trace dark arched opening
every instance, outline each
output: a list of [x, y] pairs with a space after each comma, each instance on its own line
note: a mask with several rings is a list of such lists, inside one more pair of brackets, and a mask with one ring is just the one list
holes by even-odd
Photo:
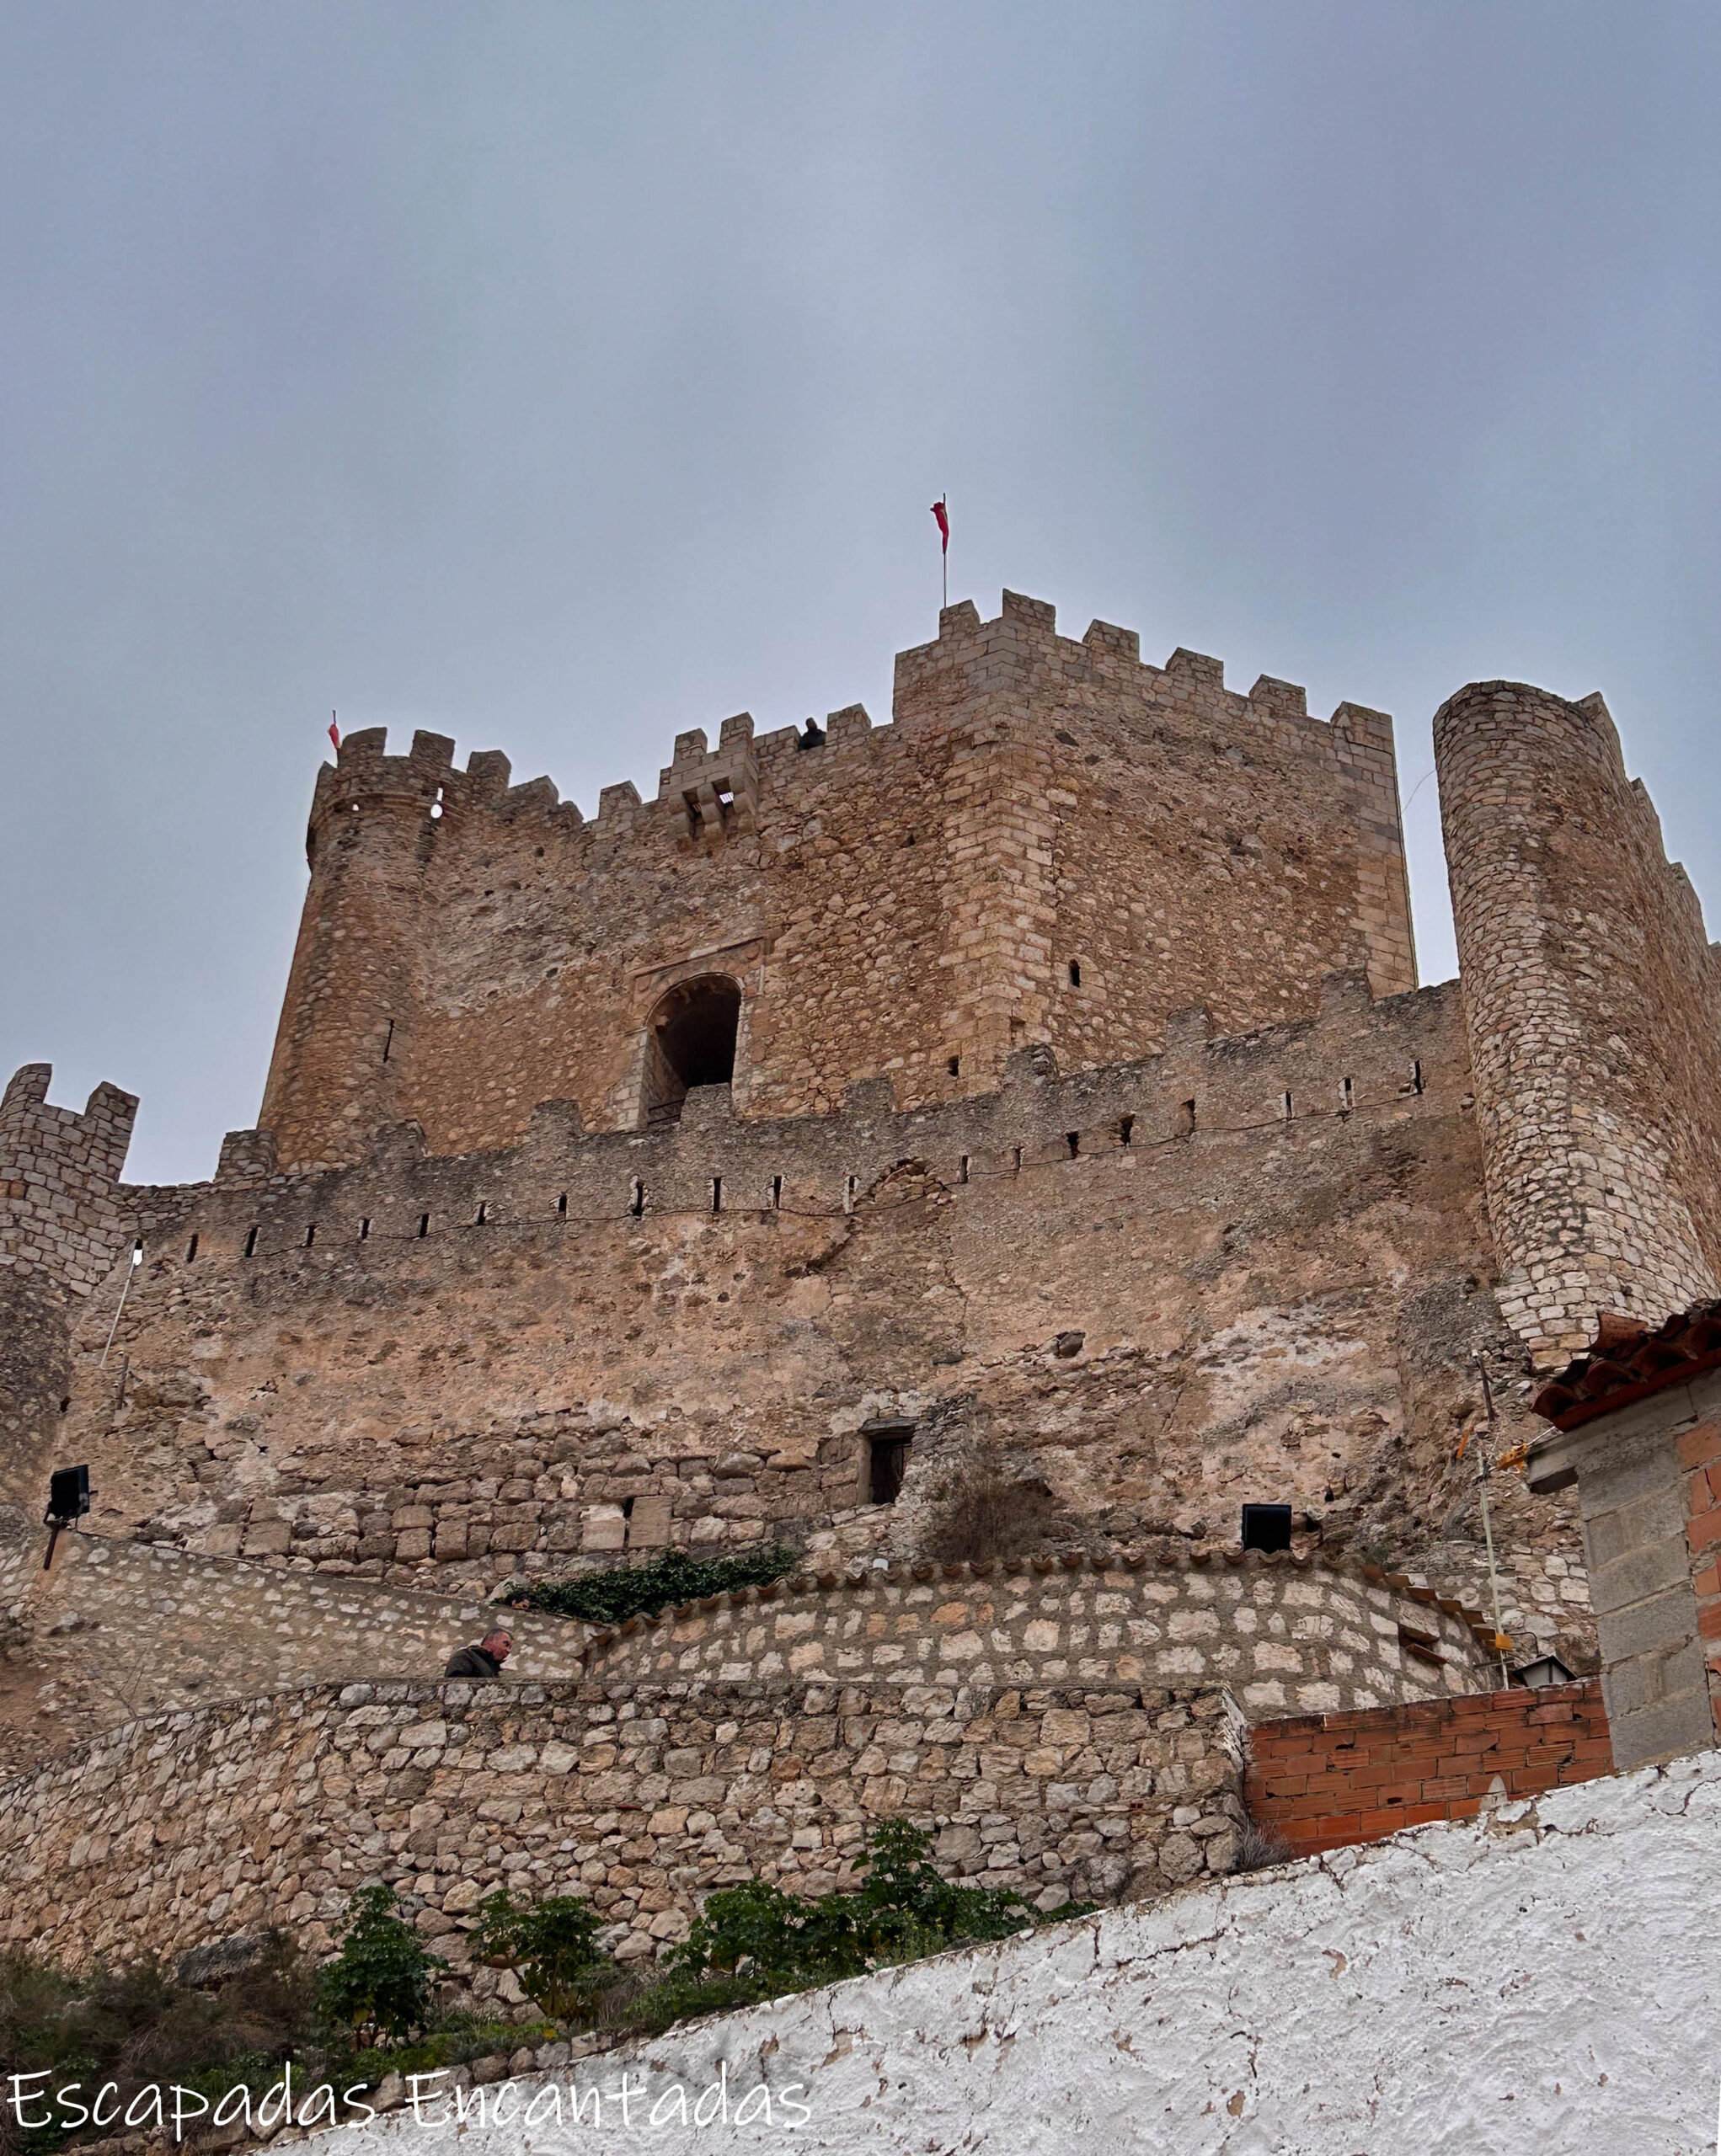
[[697, 1087], [732, 1083], [741, 997], [739, 984], [726, 976], [711, 975], [681, 984], [663, 996], [648, 1023], [644, 1098], [647, 1127], [658, 1127], [679, 1120], [687, 1093]]

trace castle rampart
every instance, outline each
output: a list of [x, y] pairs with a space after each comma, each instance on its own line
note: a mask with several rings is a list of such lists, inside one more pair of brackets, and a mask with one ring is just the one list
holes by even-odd
[[1715, 1054], [1721, 1032], [1721, 976], [1687, 878], [1665, 859], [1659, 824], [1642, 787], [1627, 781], [1613, 723], [1599, 695], [1576, 704], [1521, 684], [1475, 683], [1443, 706], [1434, 727], [1464, 996], [1475, 1073], [1490, 1219], [1503, 1269], [1502, 1310], [1538, 1358], [1553, 1362], [1588, 1343], [1598, 1313], [1615, 1310], [1654, 1321], [1716, 1291], [1721, 1245], [1721, 1121], [1716, 1106]]

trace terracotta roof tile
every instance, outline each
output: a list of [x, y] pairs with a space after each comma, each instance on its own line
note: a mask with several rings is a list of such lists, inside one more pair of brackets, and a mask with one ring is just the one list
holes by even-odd
[[1532, 1411], [1565, 1432], [1705, 1370], [1721, 1367], [1721, 1301], [1709, 1301], [1672, 1316], [1653, 1330], [1632, 1318], [1611, 1312], [1600, 1316], [1593, 1346], [1543, 1386], [1532, 1402]]

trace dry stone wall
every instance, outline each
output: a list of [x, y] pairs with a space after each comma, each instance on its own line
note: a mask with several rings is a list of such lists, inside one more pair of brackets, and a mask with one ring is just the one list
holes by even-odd
[[0, 1805], [0, 1944], [29, 1945], [72, 1965], [190, 1948], [286, 1924], [313, 1951], [326, 1945], [350, 1893], [377, 1877], [394, 1882], [419, 1929], [479, 1995], [495, 1991], [494, 1972], [471, 1967], [466, 1939], [482, 1896], [501, 1884], [537, 1897], [559, 1889], [584, 1892], [605, 1920], [607, 1940], [622, 1961], [649, 1961], [683, 1935], [705, 1892], [756, 1875], [813, 1896], [858, 1883], [853, 1867], [872, 1822], [905, 1815], [933, 1829], [946, 1875], [1019, 1890], [1048, 1910], [1073, 1899], [1141, 1898], [1233, 1867], [1242, 1813], [1237, 1742], [1221, 1695], [1114, 1688], [455, 1684], [332, 1686], [131, 1723], [6, 1786]]
[[586, 1668], [605, 1681], [773, 1682], [785, 1677], [895, 1685], [1133, 1684], [1227, 1686], [1250, 1716], [1363, 1709], [1485, 1689], [1489, 1678], [1478, 1619], [1402, 1579], [1348, 1577], [1287, 1559], [1233, 1552], [1230, 1561], [1149, 1563], [1138, 1556], [1104, 1568], [1072, 1561], [932, 1567], [830, 1579], [815, 1593], [802, 1580], [719, 1597], [595, 1636]]
[[0, 1625], [7, 1629], [0, 1700], [0, 1774], [87, 1738], [93, 1732], [156, 1710], [274, 1692], [284, 1686], [358, 1676], [436, 1678], [454, 1651], [500, 1622], [515, 1635], [509, 1669], [516, 1677], [569, 1678], [580, 1673], [587, 1628], [575, 1621], [389, 1587], [374, 1581], [296, 1572], [78, 1533], [60, 1537], [51, 1571], [41, 1565], [46, 1531], [10, 1508], [0, 1508]]

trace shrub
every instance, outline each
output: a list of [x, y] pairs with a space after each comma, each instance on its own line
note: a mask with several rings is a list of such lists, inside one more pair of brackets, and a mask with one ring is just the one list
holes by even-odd
[[[930, 1838], [900, 1818], [874, 1827], [858, 1867], [868, 1874], [858, 1891], [810, 1902], [757, 1879], [712, 1894], [685, 1942], [665, 1957], [664, 1977], [629, 2010], [628, 2019], [659, 2029], [687, 2015], [711, 2012], [855, 1975], [879, 1966], [917, 1959], [961, 1943], [1005, 1938], [1050, 1920], [1014, 1891], [973, 1887], [947, 1882], [932, 1865]], [[1056, 1913], [1059, 1919], [1086, 1911], [1072, 1903]]]
[[553, 1895], [536, 1904], [517, 1903], [503, 1890], [488, 1897], [481, 1905], [473, 1937], [473, 1951], [482, 1961], [513, 1969], [528, 1996], [553, 2020], [569, 2020], [590, 2009], [616, 1973], [614, 1965], [596, 1943], [601, 1921], [582, 1897]]
[[350, 2031], [355, 2047], [368, 2033], [373, 2041], [395, 2043], [430, 2024], [432, 1972], [446, 1965], [428, 1951], [416, 1932], [400, 1916], [394, 1889], [383, 1883], [360, 1889], [350, 1900], [340, 1953], [317, 1972], [317, 1992], [320, 2010], [330, 2026]]
[[617, 1625], [637, 1614], [653, 1615], [669, 1607], [747, 1586], [767, 1584], [794, 1569], [801, 1561], [797, 1551], [776, 1544], [759, 1550], [713, 1561], [695, 1561], [680, 1550], [671, 1550], [643, 1565], [610, 1570], [559, 1582], [532, 1583], [511, 1597], [516, 1604], [597, 1625]]
[[986, 1462], [957, 1475], [930, 1492], [935, 1510], [920, 1540], [925, 1556], [941, 1563], [994, 1561], [1028, 1556], [1045, 1548], [1064, 1522], [1049, 1485], [1037, 1478], [1013, 1479], [994, 1463]]

